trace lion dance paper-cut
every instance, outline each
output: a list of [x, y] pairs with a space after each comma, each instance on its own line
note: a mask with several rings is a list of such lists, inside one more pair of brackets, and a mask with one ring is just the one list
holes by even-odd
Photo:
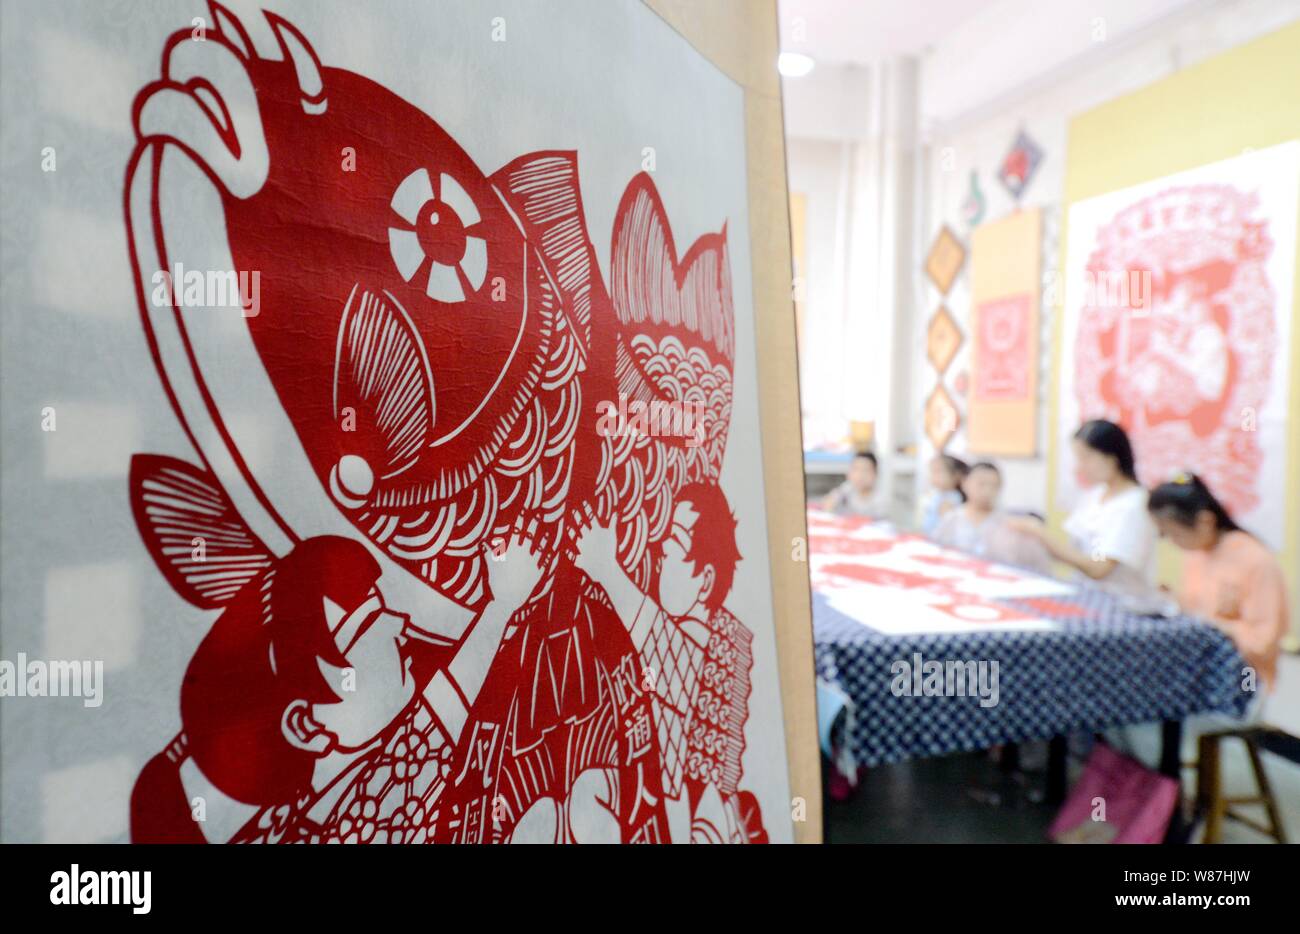
[[[1251, 429], [1268, 397], [1276, 347], [1276, 290], [1267, 276], [1267, 263], [1274, 246], [1266, 221], [1259, 218], [1259, 196], [1225, 183], [1173, 186], [1126, 207], [1100, 229], [1086, 268], [1090, 279], [1098, 283], [1081, 311], [1075, 341], [1075, 395], [1082, 418], [1106, 417], [1123, 424], [1132, 436], [1142, 482], [1150, 486], [1193, 464], [1234, 513], [1249, 513], [1261, 503], [1257, 480], [1264, 457], [1259, 434]], [[1123, 271], [1121, 288], [1109, 288], [1115, 271]]]
[[[179, 31], [165, 44], [160, 78], [140, 91], [132, 114], [138, 142], [127, 172], [124, 208], [145, 334], [166, 393], [199, 462], [140, 453], [131, 464], [130, 497], [141, 538], [178, 595], [215, 615], [182, 680], [176, 737], [143, 768], [131, 798], [134, 841], [355, 842], [766, 842], [758, 801], [741, 787], [753, 635], [724, 607], [738, 561], [736, 522], [719, 481], [731, 412], [735, 335], [726, 230], [700, 238], [680, 258], [656, 187], [644, 173], [629, 183], [614, 220], [609, 288], [602, 282], [583, 212], [574, 152], [533, 152], [487, 175], [434, 120], [366, 77], [323, 65], [305, 36], [286, 20], [266, 12], [282, 57], [259, 57], [243, 25], [218, 3], [204, 39]], [[229, 308], [204, 305], [212, 293], [190, 292], [184, 270], [227, 270], [241, 300]], [[368, 147], [364, 170], [341, 172], [339, 155], [349, 143]], [[268, 433], [282, 443], [272, 459], [257, 445]]]

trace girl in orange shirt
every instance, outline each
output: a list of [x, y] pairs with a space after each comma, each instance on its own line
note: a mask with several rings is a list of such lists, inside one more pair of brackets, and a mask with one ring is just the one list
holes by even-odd
[[1257, 672], [1265, 691], [1271, 690], [1276, 680], [1280, 645], [1289, 625], [1285, 579], [1279, 564], [1263, 543], [1239, 527], [1198, 476], [1184, 472], [1150, 492], [1148, 508], [1161, 534], [1185, 552], [1183, 583], [1177, 597], [1183, 609], [1216, 625], [1232, 638], [1245, 660]]

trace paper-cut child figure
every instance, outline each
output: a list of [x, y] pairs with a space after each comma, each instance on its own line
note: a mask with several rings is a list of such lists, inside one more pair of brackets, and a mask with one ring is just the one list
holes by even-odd
[[[481, 652], [483, 640], [498, 641], [514, 609], [525, 600], [540, 576], [536, 556], [520, 536], [505, 551], [505, 561], [487, 561], [493, 596], [464, 646], [439, 661], [413, 644], [407, 616], [389, 610], [377, 586], [381, 569], [363, 544], [343, 537], [321, 536], [301, 542], [246, 583], [228, 603], [190, 661], [181, 690], [182, 732], [141, 771], [132, 796], [132, 839], [136, 842], [200, 842], [228, 840], [341, 838], [374, 836], [378, 811], [363, 799], [355, 816], [337, 810], [372, 754], [402, 730], [413, 747], [417, 733], [436, 778], [443, 746], [447, 757], [458, 738], [454, 728], [465, 719], [448, 712], [444, 696], [451, 679], [470, 702], [480, 689], [492, 651]], [[436, 780], [425, 785], [436, 795]]]
[[668, 535], [657, 556], [653, 595], [641, 592], [619, 564], [608, 559], [614, 552], [613, 531], [596, 525], [580, 537], [577, 565], [603, 587], [641, 656], [646, 688], [652, 695], [670, 831], [673, 842], [758, 842], [767, 840], [753, 794], [738, 790], [750, 685], [752, 633], [723, 607], [741, 557], [736, 544], [736, 522], [720, 486], [701, 482], [685, 485], [678, 495]]
[[570, 562], [560, 562], [556, 581], [517, 616], [496, 658], [453, 757], [452, 784], [440, 798], [436, 842], [653, 843], [668, 842], [668, 825], [660, 788], [661, 771], [653, 708], [640, 656], [603, 591]]

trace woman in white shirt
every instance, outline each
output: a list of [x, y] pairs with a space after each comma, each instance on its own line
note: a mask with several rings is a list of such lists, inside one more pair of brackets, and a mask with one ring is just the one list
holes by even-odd
[[1137, 481], [1133, 451], [1128, 436], [1120, 426], [1104, 419], [1085, 422], [1074, 435], [1073, 446], [1078, 472], [1091, 484], [1064, 524], [1068, 542], [1055, 540], [1042, 523], [1031, 519], [1012, 520], [1017, 528], [1040, 539], [1053, 557], [1108, 590], [1143, 601], [1154, 597], [1156, 528], [1147, 510], [1148, 493]]

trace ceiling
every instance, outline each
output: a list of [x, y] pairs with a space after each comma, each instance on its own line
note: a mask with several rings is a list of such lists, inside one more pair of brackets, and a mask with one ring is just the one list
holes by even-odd
[[824, 112], [838, 90], [859, 80], [853, 76], [865, 66], [905, 56], [916, 56], [923, 69], [922, 122], [931, 126], [956, 123], [1023, 89], [1048, 83], [1108, 54], [1186, 11], [1224, 6], [1229, 0], [902, 0], [778, 0], [782, 49], [810, 55], [818, 64], [810, 76], [786, 81], [787, 107], [806, 105]]
[[897, 56], [918, 54], [944, 34], [982, 10], [995, 5], [999, 0], [779, 0], [779, 19], [782, 50], [808, 54], [821, 64], [844, 63], [863, 64]]

